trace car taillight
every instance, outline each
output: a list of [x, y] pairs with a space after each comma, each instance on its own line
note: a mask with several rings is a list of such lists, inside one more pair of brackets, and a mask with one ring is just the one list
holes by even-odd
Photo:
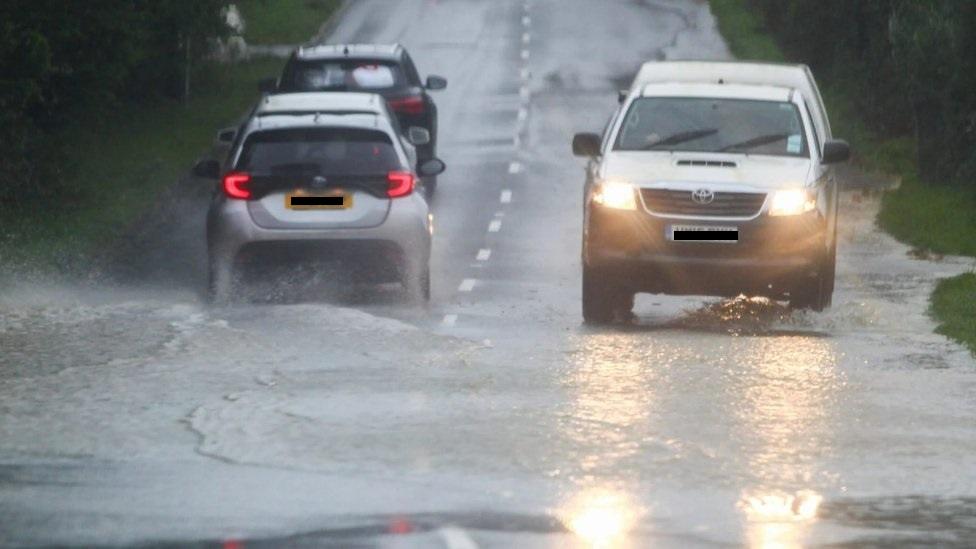
[[246, 200], [251, 198], [252, 193], [248, 186], [251, 180], [250, 174], [243, 172], [232, 172], [225, 175], [223, 179], [223, 188], [225, 193], [229, 198]]
[[416, 184], [416, 179], [414, 175], [408, 172], [393, 171], [388, 173], [388, 187], [387, 194], [389, 198], [394, 198], [406, 196], [412, 193]]
[[425, 104], [423, 98], [419, 96], [411, 96], [409, 97], [389, 100], [390, 107], [397, 113], [413, 115], [419, 115], [424, 113], [425, 109]]

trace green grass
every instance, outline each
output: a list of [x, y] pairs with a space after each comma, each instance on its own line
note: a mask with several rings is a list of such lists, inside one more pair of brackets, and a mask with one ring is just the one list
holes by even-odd
[[316, 35], [320, 28], [336, 10], [342, 0], [242, 0], [237, 3], [246, 24], [244, 38], [248, 44], [268, 45], [304, 43]]
[[[112, 245], [113, 240], [151, 208], [162, 192], [172, 187], [194, 162], [209, 150], [218, 129], [236, 123], [258, 96], [256, 85], [259, 79], [280, 74], [283, 60], [261, 59], [239, 64], [206, 64], [193, 74], [191, 100], [185, 105], [176, 101], [161, 101], [124, 105], [85, 115], [54, 137], [66, 145], [62, 163], [66, 190], [59, 204], [42, 204], [37, 200], [25, 200], [21, 206], [0, 209], [0, 265], [26, 265], [41, 269], [69, 270], [93, 252]], [[342, 0], [243, 0], [237, 3], [247, 24], [246, 39], [251, 44], [287, 44], [304, 42], [312, 38], [338, 7]]]
[[941, 281], [932, 296], [931, 301], [932, 312], [940, 322], [938, 332], [963, 343], [968, 346], [970, 350], [976, 353], [976, 274], [970, 273]]
[[67, 189], [75, 189], [67, 203], [60, 206], [33, 204], [27, 207], [0, 212], [6, 234], [0, 245], [0, 255], [6, 263], [23, 263], [38, 267], [64, 267], [65, 263], [78, 260], [98, 247], [107, 245], [150, 207], [163, 191], [172, 186], [213, 143], [217, 129], [234, 124], [257, 98], [256, 82], [262, 77], [277, 74], [284, 61], [263, 59], [237, 65], [208, 65], [197, 76], [191, 100], [185, 106], [177, 101], [125, 106], [102, 116], [94, 116], [58, 136], [70, 146], [65, 160]]
[[[859, 116], [852, 94], [853, 86], [843, 81], [832, 81], [828, 76], [819, 82], [835, 135], [847, 139], [852, 145], [855, 162], [864, 169], [900, 177], [901, 187], [884, 195], [878, 219], [879, 226], [900, 240], [918, 248], [937, 253], [976, 256], [976, 193], [972, 189], [925, 184], [918, 177], [913, 139], [908, 137], [885, 138], [872, 131]], [[717, 19], [718, 25], [732, 52], [737, 58], [769, 61], [782, 61], [788, 59], [748, 6], [747, 0], [711, 0], [711, 8]], [[932, 297], [932, 313], [940, 323], [939, 332], [965, 343], [976, 353], [976, 275], [969, 274], [940, 281]]]
[[717, 20], [718, 28], [728, 44], [733, 55], [740, 59], [756, 60], [776, 62], [786, 61], [786, 57], [771, 36], [765, 32], [762, 21], [748, 8], [745, 0], [711, 0], [710, 7]]

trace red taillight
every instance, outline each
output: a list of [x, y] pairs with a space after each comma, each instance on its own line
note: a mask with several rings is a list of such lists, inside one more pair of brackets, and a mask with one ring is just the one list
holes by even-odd
[[248, 187], [251, 177], [247, 172], [232, 172], [225, 175], [223, 179], [223, 188], [225, 193], [229, 198], [246, 200], [251, 198], [252, 192]]
[[412, 193], [416, 184], [416, 178], [412, 173], [406, 172], [394, 171], [388, 173], [388, 187], [387, 194], [389, 198], [394, 198], [406, 196]]
[[407, 98], [393, 99], [389, 100], [390, 107], [397, 113], [412, 115], [418, 115], [423, 114], [425, 110], [425, 106], [423, 98], [418, 96], [405, 97]]

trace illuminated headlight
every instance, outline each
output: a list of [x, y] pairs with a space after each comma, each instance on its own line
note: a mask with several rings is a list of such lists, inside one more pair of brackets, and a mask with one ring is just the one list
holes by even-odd
[[637, 210], [636, 202], [635, 187], [629, 183], [616, 181], [606, 181], [599, 184], [596, 188], [593, 195], [593, 201], [598, 204], [608, 208], [627, 210]]
[[791, 189], [787, 190], [776, 191], [772, 196], [769, 211], [769, 215], [774, 216], [788, 216], [797, 215], [811, 211], [816, 208], [816, 195], [814, 191], [807, 189]]

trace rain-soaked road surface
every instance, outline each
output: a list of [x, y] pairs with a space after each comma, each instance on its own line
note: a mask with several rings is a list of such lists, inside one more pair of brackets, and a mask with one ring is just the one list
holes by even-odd
[[393, 290], [347, 299], [342, 306], [320, 301], [254, 303], [213, 310], [200, 304], [202, 191], [177, 204], [177, 223], [137, 241], [144, 250], [123, 262], [142, 283], [76, 285], [20, 281], [0, 296], [0, 544], [69, 543], [74, 544], [241, 539], [271, 547], [293, 533], [292, 545], [339, 547], [602, 547], [746, 545], [760, 547], [830, 544], [976, 545], [976, 365], [964, 350], [933, 333], [925, 302], [935, 280], [973, 267], [965, 260], [920, 261], [872, 227], [877, 198], [849, 191], [844, 199], [836, 306], [824, 314], [790, 314], [775, 303], [639, 296], [635, 325], [601, 329], [582, 327], [579, 314], [579, 247], [582, 169], [568, 150], [573, 132], [600, 129], [614, 106], [615, 91], [646, 58], [728, 57], [703, 1], [556, 0], [363, 0], [347, 10], [332, 41], [402, 41], [424, 71], [447, 75], [451, 87], [440, 96], [442, 155], [449, 165], [435, 204], [434, 300], [428, 312], [409, 308]]

